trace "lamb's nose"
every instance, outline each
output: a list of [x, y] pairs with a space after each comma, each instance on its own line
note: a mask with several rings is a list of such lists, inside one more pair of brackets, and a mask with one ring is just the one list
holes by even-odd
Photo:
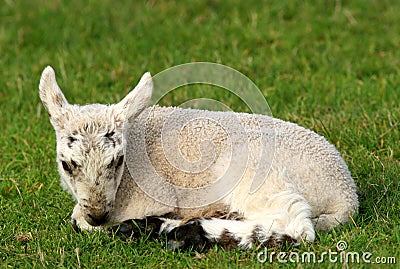
[[105, 223], [106, 222], [108, 218], [109, 213], [108, 211], [101, 214], [87, 214], [87, 221], [90, 225], [94, 226], [98, 226]]

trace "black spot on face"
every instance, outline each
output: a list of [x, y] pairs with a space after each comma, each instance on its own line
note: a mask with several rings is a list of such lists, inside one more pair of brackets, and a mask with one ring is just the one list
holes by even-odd
[[112, 168], [114, 166], [114, 164], [116, 169], [120, 167], [123, 163], [124, 159], [124, 155], [121, 155], [118, 159], [117, 164], [116, 162], [116, 166], [115, 163], [115, 159], [113, 158], [109, 164], [107, 166], [108, 169]]
[[112, 138], [113, 135], [114, 137], [115, 132], [114, 131], [110, 131], [106, 133], [105, 137], [108, 138]]
[[61, 161], [62, 166], [64, 170], [70, 174], [74, 173], [73, 172], [73, 169], [76, 169], [79, 165], [74, 161], [72, 159], [70, 163], [69, 163], [65, 161]]
[[124, 158], [123, 154], [122, 156], [120, 156], [117, 163], [116, 168], [120, 167], [123, 163], [124, 159]]
[[71, 163], [74, 168], [77, 168], [78, 166], [78, 164], [73, 160], [71, 160]]
[[63, 161], [61, 161], [62, 166], [65, 171], [71, 174], [72, 174], [72, 170], [68, 164], [67, 162]]
[[74, 137], [73, 136], [69, 136], [68, 139], [68, 143], [67, 144], [69, 148], [72, 148], [72, 144], [76, 141], [78, 140]]
[[109, 164], [107, 165], [107, 169], [109, 169], [113, 167], [115, 159], [113, 158]]
[[115, 149], [116, 141], [115, 143], [115, 138], [113, 137], [115, 133], [114, 131], [109, 131], [103, 136], [105, 137], [107, 142], [112, 144], [112, 145]]

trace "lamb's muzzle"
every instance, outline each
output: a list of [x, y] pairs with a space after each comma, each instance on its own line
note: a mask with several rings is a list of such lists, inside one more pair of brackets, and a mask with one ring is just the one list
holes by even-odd
[[102, 212], [98, 212], [88, 213], [85, 217], [85, 219], [90, 225], [95, 226], [99, 226], [105, 223], [107, 223], [108, 219], [109, 213], [108, 211], [104, 212], [100, 211]]

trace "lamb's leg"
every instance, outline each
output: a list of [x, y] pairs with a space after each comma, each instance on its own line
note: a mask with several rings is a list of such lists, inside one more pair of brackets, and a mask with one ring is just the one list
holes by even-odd
[[335, 204], [332, 208], [330, 213], [321, 214], [312, 219], [313, 222], [316, 228], [316, 230], [321, 231], [325, 231], [329, 230], [338, 225], [349, 221], [350, 220], [352, 215], [355, 213], [356, 209], [347, 203], [348, 204]]
[[252, 221], [246, 221], [230, 220], [211, 218], [213, 219], [196, 219], [188, 222], [172, 230], [171, 232], [167, 234], [167, 248], [171, 250], [188, 250], [186, 249], [202, 250], [207, 249], [213, 245], [217, 244], [227, 249], [239, 247], [243, 249], [251, 248], [255, 244], [259, 244], [271, 247], [278, 246], [286, 243], [297, 244], [298, 242], [295, 238], [283, 232], [277, 232], [273, 230], [270, 230], [262, 225]]
[[277, 246], [285, 243], [298, 244], [306, 241], [311, 243], [315, 237], [314, 229], [310, 218], [311, 210], [310, 206], [301, 195], [289, 191], [285, 191], [270, 197], [264, 207], [258, 212], [251, 215], [246, 219], [242, 221], [213, 218], [206, 219], [202, 218], [192, 220], [170, 231], [167, 236], [168, 240], [167, 247], [172, 250], [193, 248], [197, 250], [206, 248], [214, 243], [216, 243], [226, 248], [239, 247], [243, 249], [251, 248], [254, 244], [258, 244], [268, 246]]
[[263, 223], [267, 223], [271, 221], [270, 218], [272, 212], [279, 212], [280, 216], [274, 220], [275, 229], [281, 230], [283, 227], [285, 233], [296, 239], [299, 243], [306, 242], [313, 242], [315, 238], [315, 232], [311, 217], [312, 208], [304, 197], [298, 193], [287, 190], [277, 193], [269, 198], [265, 206], [265, 214], [260, 216], [256, 216], [256, 220], [258, 217]]
[[285, 243], [298, 244], [306, 241], [311, 243], [315, 237], [313, 225], [310, 218], [311, 210], [310, 206], [302, 196], [296, 193], [289, 191], [285, 191], [269, 197], [264, 206], [260, 206], [259, 210], [253, 214], [250, 214], [245, 220], [233, 220], [214, 218], [197, 218], [186, 222], [181, 220], [162, 217], [148, 217], [144, 219], [126, 221], [121, 224], [110, 229], [115, 234], [119, 234], [128, 237], [138, 238], [144, 234], [151, 238], [155, 238], [166, 233], [167, 243], [166, 247], [171, 250], [182, 250], [191, 249], [199, 251], [207, 249], [216, 243], [226, 248], [239, 247], [243, 249], [251, 248], [255, 244], [259, 244], [267, 246], [277, 246]]
[[160, 216], [150, 216], [143, 219], [135, 219], [127, 220], [118, 225], [109, 228], [109, 231], [115, 235], [120, 236], [124, 238], [133, 238], [137, 239], [143, 236], [154, 239], [158, 238], [160, 235], [165, 234], [182, 224], [182, 220]]

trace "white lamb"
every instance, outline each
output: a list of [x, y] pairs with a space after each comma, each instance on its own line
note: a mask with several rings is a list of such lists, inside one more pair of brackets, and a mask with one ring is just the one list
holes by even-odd
[[[295, 243], [312, 242], [315, 238], [314, 224], [317, 230], [327, 230], [337, 225], [348, 221], [359, 208], [355, 184], [345, 163], [337, 150], [322, 137], [311, 131], [294, 124], [267, 116], [232, 112], [216, 112], [155, 106], [147, 107], [152, 93], [153, 83], [149, 73], [144, 74], [137, 86], [119, 103], [112, 105], [93, 104], [84, 106], [70, 105], [57, 84], [54, 71], [51, 67], [46, 67], [42, 74], [39, 87], [39, 94], [56, 132], [57, 144], [57, 161], [62, 185], [77, 201], [71, 217], [74, 227], [88, 230], [105, 227], [121, 233], [136, 236], [143, 232], [148, 232], [155, 236], [166, 233], [168, 240], [167, 247], [173, 249], [203, 246], [218, 243], [225, 247], [236, 246], [246, 249], [258, 244], [271, 245], [286, 241]], [[191, 190], [198, 190], [213, 184], [229, 170], [241, 165], [232, 155], [233, 148], [240, 149], [235, 154], [248, 151], [250, 158], [242, 175], [230, 174], [241, 180], [231, 189], [227, 194], [224, 184], [214, 185], [204, 199], [195, 192], [187, 192], [194, 197], [178, 195], [161, 183], [157, 189], [150, 179], [155, 173], [173, 185]], [[197, 171], [184, 171], [173, 166], [184, 158], [191, 165], [202, 158], [207, 159], [210, 165], [205, 169], [201, 169], [202, 164], [191, 167]], [[242, 130], [228, 130], [241, 139], [229, 138], [232, 134], [220, 127], [217, 123], [228, 125], [232, 122], [241, 122]], [[180, 154], [166, 156], [165, 141], [177, 142]], [[257, 169], [262, 170], [265, 180], [253, 193], [252, 184]], [[136, 153], [142, 140], [146, 142], [144, 146], [151, 165]], [[154, 196], [172, 198], [166, 202], [151, 197], [145, 187], [154, 189]], [[267, 164], [259, 163], [262, 146], [265, 150]], [[195, 198], [199, 207], [185, 206]], [[132, 145], [130, 152], [124, 152], [124, 143]], [[212, 147], [203, 146], [205, 140], [212, 141]], [[207, 199], [220, 198], [207, 204]], [[188, 123], [182, 127], [182, 122]], [[124, 124], [127, 130], [124, 134]]]

